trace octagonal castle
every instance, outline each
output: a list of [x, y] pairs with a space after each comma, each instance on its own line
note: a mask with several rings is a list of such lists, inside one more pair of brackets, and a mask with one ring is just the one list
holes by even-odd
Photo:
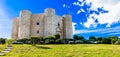
[[13, 40], [14, 39], [29, 38], [32, 36], [44, 36], [42, 37], [58, 34], [60, 34], [61, 38], [72, 38], [72, 32], [73, 34], [72, 30], [73, 32], [72, 27], [72, 16], [67, 14], [67, 15], [60, 16], [56, 15], [55, 10], [52, 8], [48, 8], [46, 9], [45, 9], [44, 13], [38, 14], [32, 14], [30, 11], [26, 10], [22, 10], [20, 13], [20, 17], [17, 17], [13, 19], [12, 35]]

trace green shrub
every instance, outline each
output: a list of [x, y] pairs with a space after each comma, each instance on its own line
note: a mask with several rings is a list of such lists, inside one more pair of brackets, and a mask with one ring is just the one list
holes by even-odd
[[61, 43], [64, 44], [68, 44], [70, 40], [71, 41], [75, 41], [73, 40], [75, 39], [65, 38], [61, 40]]
[[58, 39], [56, 40], [55, 41], [56, 44], [61, 44], [62, 39], [61, 41], [61, 39]]
[[96, 38], [94, 36], [90, 36], [89, 39], [91, 41], [96, 41]]
[[118, 39], [118, 37], [116, 36], [115, 36], [108, 37], [111, 39], [111, 43], [114, 44], [115, 44], [115, 43]]
[[30, 40], [32, 45], [39, 44], [41, 39], [43, 39], [43, 37], [37, 36], [35, 37], [31, 37]]
[[56, 39], [55, 38], [54, 36], [48, 36], [46, 37], [45, 38], [45, 44], [54, 44]]
[[68, 41], [68, 44], [75, 44], [75, 42], [73, 41]]
[[0, 38], [0, 44], [5, 44], [6, 43], [6, 39], [2, 38]]
[[115, 43], [115, 44], [120, 45], [120, 39], [118, 39]]
[[84, 40], [84, 37], [82, 36], [74, 35], [74, 39], [77, 40]]
[[85, 42], [81, 40], [76, 40], [75, 43], [78, 44], [83, 44]]
[[25, 44], [22, 42], [18, 42], [16, 41], [11, 44]]
[[60, 39], [60, 34], [56, 34], [54, 35], [56, 39]]
[[109, 38], [103, 38], [102, 41], [103, 44], [111, 44], [111, 39]]
[[30, 39], [25, 38], [16, 40], [18, 42], [23, 42], [21, 43], [27, 44], [28, 42], [29, 40], [30, 42]]

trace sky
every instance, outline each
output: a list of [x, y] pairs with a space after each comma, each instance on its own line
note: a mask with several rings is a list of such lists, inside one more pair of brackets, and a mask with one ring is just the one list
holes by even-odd
[[56, 14], [61, 16], [65, 14], [72, 14], [73, 34], [84, 36], [86, 39], [90, 37], [89, 36], [103, 37], [116, 36], [120, 37], [120, 0], [0, 0], [0, 37], [6, 38], [10, 38], [11, 36], [12, 22], [13, 18], [18, 17], [20, 13], [21, 10], [28, 10], [32, 12], [32, 14], [34, 14], [43, 13], [45, 8], [54, 8], [56, 10]]

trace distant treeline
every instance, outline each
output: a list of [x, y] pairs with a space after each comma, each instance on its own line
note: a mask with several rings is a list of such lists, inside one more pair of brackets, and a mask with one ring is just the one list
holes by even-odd
[[[59, 34], [55, 34], [57, 35], [44, 37], [40, 36], [37, 36], [28, 38], [24, 38], [16, 40], [13, 40], [12, 43], [15, 44], [34, 44], [32, 45], [39, 44], [120, 44], [120, 38], [119, 40], [118, 36], [111, 36], [106, 38], [102, 37], [100, 37], [90, 36], [88, 40], [86, 39], [82, 36], [74, 35], [73, 39], [69, 38], [65, 38], [61, 39]], [[6, 41], [4, 41], [8, 39], [0, 38], [0, 44], [5, 44]]]

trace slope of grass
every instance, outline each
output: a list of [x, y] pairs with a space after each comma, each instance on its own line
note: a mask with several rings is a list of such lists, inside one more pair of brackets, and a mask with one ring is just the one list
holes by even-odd
[[6, 45], [1, 45], [0, 43], [0, 52], [6, 48]]
[[4, 56], [2, 57], [120, 57], [120, 46], [118, 45], [111, 45], [97, 44], [77, 44], [73, 45], [75, 44], [71, 45], [67, 44], [68, 45], [39, 45], [35, 46], [27, 45], [13, 45], [13, 47], [12, 51]]

